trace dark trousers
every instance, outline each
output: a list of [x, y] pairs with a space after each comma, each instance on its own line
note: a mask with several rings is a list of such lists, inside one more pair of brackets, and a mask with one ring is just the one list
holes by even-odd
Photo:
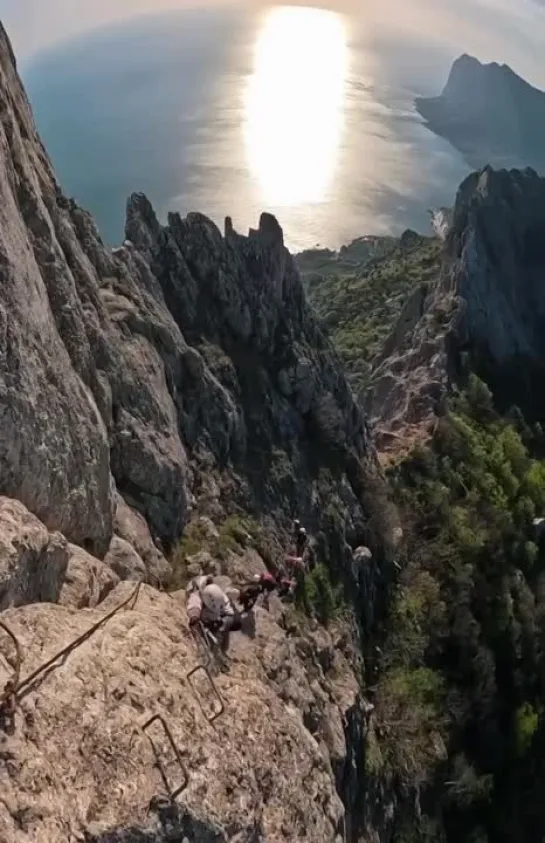
[[223, 617], [221, 624], [220, 642], [222, 650], [226, 652], [229, 647], [230, 632], [240, 631], [242, 627], [242, 617], [240, 613], [235, 611], [233, 615], [227, 615]]

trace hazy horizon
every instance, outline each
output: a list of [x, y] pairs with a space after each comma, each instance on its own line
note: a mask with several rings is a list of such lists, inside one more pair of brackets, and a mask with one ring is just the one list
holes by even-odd
[[[483, 61], [495, 60], [509, 63], [513, 69], [533, 83], [545, 87], [545, 68], [540, 60], [540, 47], [545, 39], [545, 6], [542, 0], [518, 0], [516, 5], [509, 0], [458, 0], [455, 7], [447, 0], [328, 0], [290, 0], [286, 5], [292, 6], [301, 5], [348, 13], [360, 20], [362, 27], [392, 36], [396, 33], [428, 43], [432, 51], [436, 45], [451, 46], [457, 52], [471, 52]], [[66, 0], [0, 0], [0, 17], [8, 32], [19, 60], [26, 63], [38, 52], [95, 29], [107, 27], [145, 15], [153, 15], [191, 8], [201, 10], [222, 7], [254, 9], [276, 5], [268, 0], [149, 0], [87, 0], [86, 4], [74, 3], [67, 7]]]
[[200, 210], [219, 223], [228, 213], [242, 230], [253, 224], [263, 208], [276, 214], [285, 228], [290, 245], [299, 249], [319, 243], [336, 247], [364, 234], [397, 234], [410, 227], [423, 232], [429, 229], [428, 209], [452, 203], [456, 189], [470, 167], [449, 143], [431, 134], [414, 108], [415, 97], [439, 94], [453, 61], [460, 53], [471, 53], [483, 61], [505, 62], [534, 85], [545, 89], [545, 72], [539, 48], [545, 39], [545, 8], [534, 0], [522, 0], [515, 10], [504, 0], [458, 0], [455, 11], [448, 0], [345, 0], [337, 2], [275, 4], [264, 2], [171, 0], [89, 0], [82, 14], [63, 13], [61, 1], [0, 0], [0, 12], [12, 36], [10, 21], [17, 25], [13, 42], [39, 127], [65, 190], [93, 212], [108, 242], [116, 243], [122, 235], [124, 204], [131, 191], [142, 190], [151, 198], [162, 220], [169, 210]]

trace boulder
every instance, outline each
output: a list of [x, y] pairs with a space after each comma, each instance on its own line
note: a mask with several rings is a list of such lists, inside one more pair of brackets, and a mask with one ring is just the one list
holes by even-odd
[[68, 544], [68, 550], [69, 558], [63, 586], [58, 601], [62, 605], [78, 608], [94, 607], [101, 603], [119, 582], [120, 578], [107, 564], [93, 557], [84, 550], [72, 544]]
[[61, 594], [68, 563], [69, 556], [66, 539], [58, 532], [50, 533], [47, 528], [18, 501], [0, 496], [0, 612], [9, 607], [35, 602], [56, 602]]
[[145, 582], [147, 577], [147, 572], [145, 564], [129, 542], [114, 535], [107, 554], [104, 560], [105, 565], [111, 569], [121, 580], [131, 580]]
[[169, 564], [154, 542], [147, 523], [143, 516], [126, 504], [122, 497], [118, 494], [116, 498], [116, 511], [114, 525], [115, 532], [118, 537], [130, 543], [146, 567], [146, 580], [153, 585], [162, 585], [167, 584], [171, 576], [171, 569]]

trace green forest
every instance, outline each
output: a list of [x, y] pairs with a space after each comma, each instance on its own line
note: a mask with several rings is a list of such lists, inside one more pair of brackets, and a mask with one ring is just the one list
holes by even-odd
[[[395, 843], [426, 841], [489, 843], [542, 840], [545, 823], [545, 730], [543, 712], [545, 683], [545, 531], [542, 538], [539, 519], [545, 516], [545, 438], [540, 424], [528, 425], [516, 406], [501, 415], [488, 387], [470, 368], [450, 396], [433, 438], [387, 469], [388, 477], [405, 535], [403, 557], [398, 560], [398, 573], [389, 589], [386, 614], [382, 627], [375, 694], [376, 712], [367, 742], [366, 769], [370, 779], [390, 782], [406, 808], [395, 831]], [[440, 243], [421, 237], [404, 249], [400, 243], [386, 255], [351, 268], [338, 264], [338, 288], [333, 281], [335, 274], [307, 277], [307, 290], [360, 391], [365, 389], [373, 356], [393, 326], [408, 294], [416, 285], [432, 283], [440, 267]]]

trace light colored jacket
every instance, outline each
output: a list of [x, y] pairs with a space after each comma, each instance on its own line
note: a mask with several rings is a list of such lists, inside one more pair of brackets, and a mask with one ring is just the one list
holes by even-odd
[[204, 622], [213, 622], [218, 621], [225, 616], [234, 614], [234, 608], [232, 603], [221, 587], [214, 583], [209, 583], [207, 577], [203, 576], [196, 578], [189, 583], [186, 590], [187, 598], [186, 610], [189, 619], [198, 618]]

